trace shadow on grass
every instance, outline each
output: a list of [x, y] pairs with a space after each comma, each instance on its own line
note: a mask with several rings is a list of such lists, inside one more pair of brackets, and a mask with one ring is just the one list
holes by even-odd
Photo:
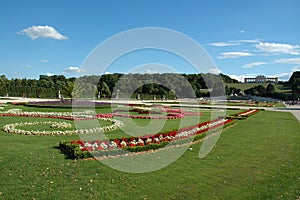
[[53, 146], [52, 148], [59, 150], [59, 153], [64, 155], [66, 160], [75, 160], [75, 158], [70, 155], [69, 156], [69, 152], [66, 152], [68, 151], [62, 148], [59, 147], [61, 146]]

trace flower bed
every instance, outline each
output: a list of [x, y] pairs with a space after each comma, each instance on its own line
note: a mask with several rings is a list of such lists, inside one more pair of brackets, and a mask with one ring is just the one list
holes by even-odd
[[245, 119], [250, 116], [257, 113], [258, 112], [260, 111], [257, 109], [249, 109], [249, 110], [242, 112], [240, 112], [240, 113], [229, 116], [226, 118], [232, 119], [236, 119], [241, 120]]
[[51, 128], [71, 128], [72, 126], [70, 123], [62, 122], [45, 121], [27, 122], [23, 122], [11, 124], [6, 124], [3, 128], [4, 131], [8, 133], [26, 135], [65, 135], [84, 134], [106, 132], [108, 132], [114, 130], [123, 126], [123, 122], [120, 121], [115, 119], [105, 118], [98, 118], [105, 121], [109, 121], [113, 123], [112, 125], [105, 126], [86, 129], [63, 130], [52, 131], [42, 130], [27, 130], [19, 129], [16, 127], [25, 126], [31, 126], [46, 125], [50, 125]]
[[[202, 113], [198, 112], [187, 111], [179, 109], [175, 109], [159, 107], [154, 108], [146, 107], [133, 107], [133, 109], [126, 111], [128, 110], [114, 110], [112, 114], [112, 116], [123, 117], [141, 119], [175, 119], [182, 118], [186, 116], [200, 116], [201, 114]], [[123, 114], [119, 112], [136, 112], [139, 114], [162, 114], [163, 112], [168, 113], [165, 115], [146, 115], [148, 116], [141, 115], [137, 115]]]
[[[138, 152], [156, 149], [164, 147], [169, 144], [174, 145], [186, 143], [190, 142], [189, 137], [194, 136], [194, 140], [198, 140], [204, 137], [208, 130], [213, 130], [223, 126], [227, 126], [237, 121], [229, 118], [224, 119], [222, 118], [218, 118], [207, 122], [185, 128], [182, 128], [176, 131], [172, 131], [165, 133], [160, 133], [152, 135], [148, 135], [141, 137], [136, 137], [116, 139], [101, 141], [97, 140], [93, 141], [83, 141], [81, 140], [63, 141], [60, 142], [59, 147], [68, 157], [76, 159], [79, 158], [83, 158], [109, 156], [115, 156], [124, 154], [128, 154], [128, 152]], [[260, 110], [249, 110], [238, 114], [245, 116], [249, 116], [255, 114]]]
[[[84, 156], [92, 157], [92, 155], [102, 156], [105, 155], [116, 155], [122, 149], [132, 152], [137, 152], [160, 148], [165, 146], [169, 144], [175, 145], [189, 142], [189, 137], [196, 135], [195, 139], [199, 139], [204, 137], [206, 132], [209, 130], [215, 129], [222, 126], [233, 122], [233, 120], [229, 119], [218, 118], [218, 119], [206, 122], [196, 125], [185, 128], [180, 129], [177, 131], [173, 131], [165, 133], [161, 133], [152, 135], [148, 135], [141, 137], [136, 137], [117, 139], [102, 141], [97, 140], [95, 141], [83, 141], [79, 140], [65, 141], [60, 142], [59, 146], [65, 154], [68, 149], [72, 149], [77, 148], [77, 151], [71, 150], [66, 154], [70, 154], [69, 156], [78, 158]], [[87, 153], [82, 153], [85, 151], [91, 152], [91, 154]], [[75, 155], [70, 155], [74, 153], [74, 152], [78, 153]]]
[[99, 102], [83, 100], [56, 100], [52, 101], [45, 101], [29, 102], [23, 105], [26, 105], [24, 106], [39, 107], [48, 107], [65, 108], [70, 108], [74, 106], [77, 107], [111, 107], [112, 105], [111, 103], [107, 102]]
[[69, 120], [78, 120], [89, 119], [93, 119], [97, 118], [94, 111], [89, 110], [81, 112], [24, 112], [20, 109], [11, 109], [9, 110], [0, 112], [0, 116], [12, 116], [27, 117], [46, 118], [55, 118]]
[[169, 113], [168, 115], [154, 116], [148, 115], [150, 116], [134, 115], [126, 114], [116, 113], [111, 114], [114, 116], [121, 117], [133, 118], [140, 119], [176, 119], [184, 117], [184, 115], [177, 113]]
[[246, 111], [238, 114], [239, 115], [243, 116], [247, 116], [247, 117], [252, 115], [260, 111], [257, 109], [250, 109]]

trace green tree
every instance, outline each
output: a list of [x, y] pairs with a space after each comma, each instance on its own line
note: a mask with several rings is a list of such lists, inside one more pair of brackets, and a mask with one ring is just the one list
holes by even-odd
[[103, 82], [101, 86], [99, 91], [100, 91], [102, 97], [106, 97], [107, 98], [111, 97], [111, 92], [109, 87], [107, 83], [105, 82]]
[[268, 84], [268, 85], [266, 89], [266, 93], [269, 95], [271, 95], [275, 93], [275, 88], [273, 84]]

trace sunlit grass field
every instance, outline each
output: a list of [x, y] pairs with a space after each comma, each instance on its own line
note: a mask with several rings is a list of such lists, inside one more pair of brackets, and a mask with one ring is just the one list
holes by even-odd
[[[0, 144], [1, 148], [0, 161], [0, 199], [132, 199], [297, 199], [300, 195], [300, 133], [300, 123], [289, 113], [263, 111], [245, 120], [240, 121], [232, 126], [225, 129], [212, 152], [202, 159], [197, 156], [202, 142], [192, 145], [192, 150], [185, 152], [183, 156], [167, 167], [150, 173], [134, 174], [122, 172], [112, 169], [96, 160], [69, 160], [56, 148], [60, 140], [79, 139], [79, 136], [33, 136], [13, 135], [0, 131]], [[13, 117], [0, 117], [0, 127], [6, 124], [29, 120], [53, 120], [45, 119]], [[177, 127], [178, 121], [169, 120], [170, 122], [163, 127], [167, 130]], [[111, 133], [111, 138], [124, 136], [119, 129]], [[39, 108], [40, 111], [70, 111], [70, 109], [53, 109]], [[137, 123], [146, 126], [149, 121], [136, 119]], [[210, 120], [210, 115], [200, 117], [200, 121]], [[25, 110], [37, 110], [37, 108], [19, 107]], [[235, 110], [227, 113], [239, 112]], [[104, 113], [110, 110], [103, 110]], [[103, 112], [99, 108], [98, 112]]]

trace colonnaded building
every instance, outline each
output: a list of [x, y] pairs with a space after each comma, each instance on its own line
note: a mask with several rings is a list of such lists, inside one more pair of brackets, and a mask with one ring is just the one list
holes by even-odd
[[267, 77], [262, 75], [258, 75], [260, 76], [256, 76], [255, 78], [245, 78], [244, 81], [246, 83], [278, 83], [278, 77]]

